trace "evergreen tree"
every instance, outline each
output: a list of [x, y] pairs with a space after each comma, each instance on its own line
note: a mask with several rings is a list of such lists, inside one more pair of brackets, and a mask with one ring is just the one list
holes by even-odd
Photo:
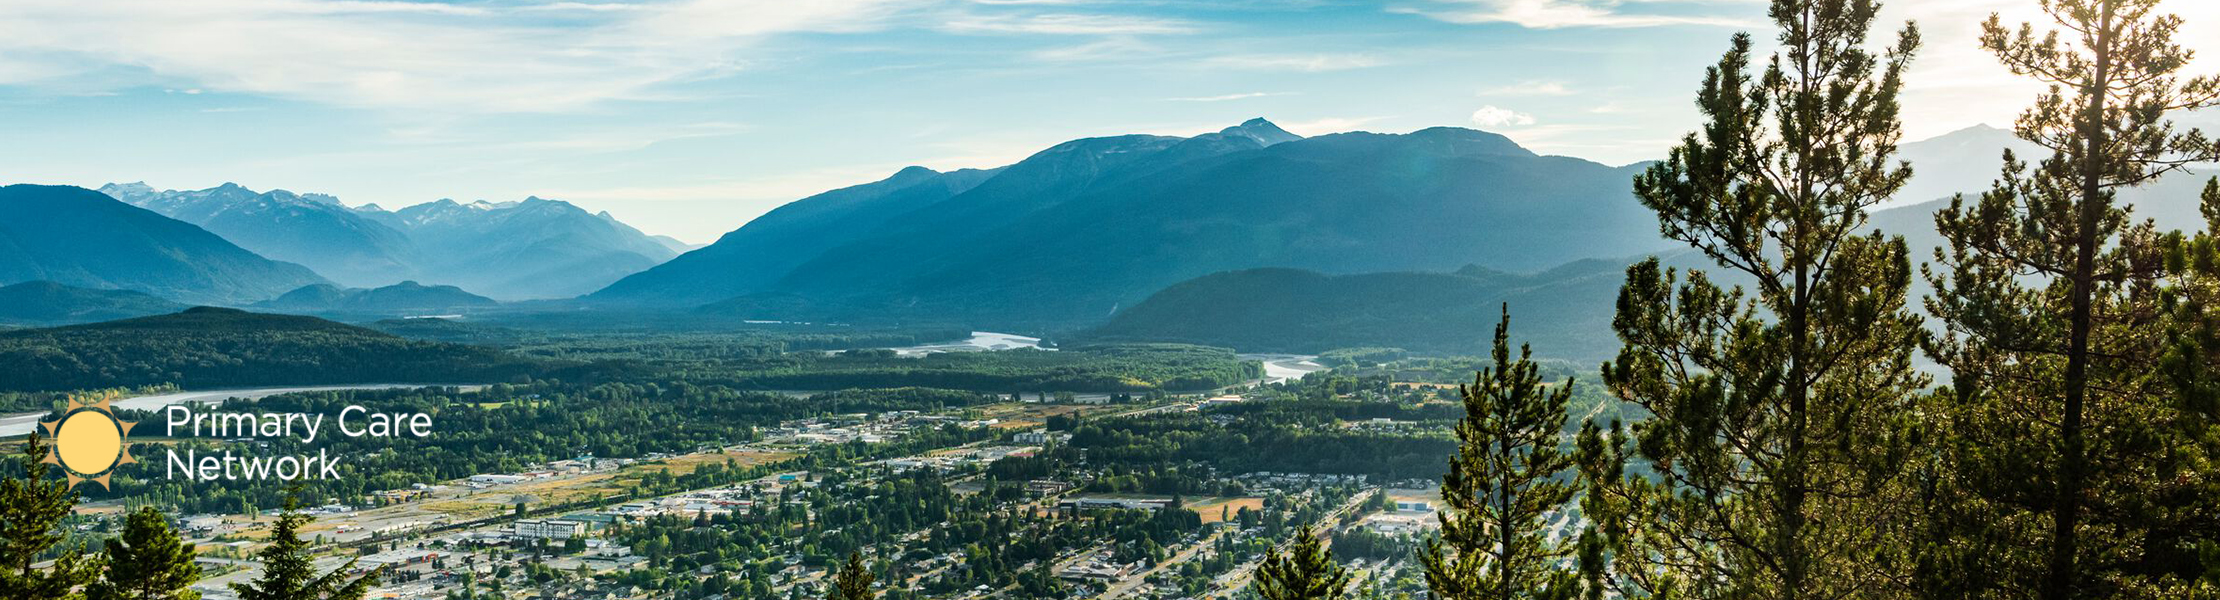
[[871, 588], [876, 577], [867, 569], [860, 552], [852, 552], [835, 576], [828, 600], [872, 600], [875, 596]]
[[1493, 367], [1480, 371], [1472, 384], [1459, 387], [1466, 415], [1456, 428], [1460, 451], [1452, 458], [1442, 488], [1444, 504], [1441, 536], [1421, 554], [1429, 587], [1440, 599], [1486, 599], [1569, 598], [1577, 590], [1571, 572], [1557, 568], [1572, 549], [1548, 539], [1543, 530], [1547, 513], [1565, 507], [1578, 491], [1573, 479], [1574, 457], [1560, 448], [1571, 394], [1571, 380], [1545, 387], [1530, 349], [1522, 345], [1516, 361], [1511, 358], [1508, 331], [1508, 305], [1493, 337]]
[[362, 600], [381, 575], [380, 571], [373, 571], [350, 581], [344, 575], [353, 569], [358, 559], [351, 559], [339, 569], [320, 575], [314, 572], [310, 544], [299, 536], [299, 529], [312, 519], [300, 512], [298, 497], [289, 497], [274, 527], [267, 546], [258, 553], [263, 570], [259, 579], [247, 584], [234, 583], [230, 586], [242, 600]]
[[2017, 122], [2016, 134], [2052, 153], [2032, 166], [2007, 152], [2001, 180], [1975, 202], [1959, 197], [1935, 221], [1949, 243], [1927, 275], [1937, 288], [1927, 307], [1948, 326], [1929, 351], [1953, 371], [1946, 436], [1930, 502], [1936, 515], [1921, 582], [1936, 597], [2086, 598], [2163, 596], [2202, 569], [2181, 538], [2188, 526], [2211, 531], [2212, 498], [2191, 492], [2204, 474], [2182, 446], [2186, 415], [2158, 366], [2167, 348], [2166, 239], [2148, 223], [2135, 223], [2115, 194], [2180, 169], [2189, 162], [2220, 157], [2220, 151], [2199, 132], [2177, 132], [2167, 113], [2220, 104], [2220, 82], [2177, 76], [2192, 54], [2173, 41], [2182, 20], [2155, 12], [2160, 0], [2046, 0], [2041, 5], [2062, 31], [2041, 33], [2032, 24], [2009, 28], [1993, 15], [1984, 26], [1982, 44], [2014, 72], [2051, 86]]
[[2204, 597], [2220, 597], [2220, 179], [2209, 180], [2201, 199], [2207, 227], [2201, 235], [2178, 245], [2169, 270], [2177, 275], [2168, 289], [2169, 322], [2168, 329], [2169, 348], [2160, 363], [2160, 371], [2175, 392], [2175, 407], [2179, 412], [2168, 433], [2173, 435], [2168, 452], [2178, 453], [2181, 471], [2174, 474], [2175, 485], [2167, 496], [2181, 499], [2170, 503], [2171, 522], [2152, 531], [2153, 539], [2145, 545], [2164, 549], [2165, 566], [2155, 569], [2175, 573], [2204, 587], [2189, 586]]
[[[1885, 51], [1864, 48], [1879, 6], [1872, 0], [1773, 0], [1768, 14], [1779, 30], [1779, 50], [1752, 76], [1752, 38], [1741, 33], [1704, 81], [1696, 101], [1707, 122], [1634, 182], [1640, 200], [1659, 214], [1664, 235], [1689, 245], [1722, 270], [1720, 278], [1693, 268], [1684, 277], [1652, 258], [1629, 269], [1613, 324], [1625, 347], [1601, 374], [1611, 393], [1656, 415], [1625, 432], [1584, 430], [1583, 471], [1591, 482], [1582, 508], [1597, 526], [1583, 556], [1613, 562], [1583, 570], [1623, 595], [1790, 600], [1881, 596], [1898, 587], [1907, 560], [1895, 524], [1907, 521], [1905, 468], [1916, 435], [1915, 398], [1929, 380], [1910, 366], [1921, 326], [1905, 306], [1912, 268], [1902, 239], [1863, 234], [1869, 208], [1901, 190], [1911, 170], [1893, 157], [1901, 136], [1897, 101], [1904, 71], [1920, 40], [1909, 24]], [[1645, 461], [1655, 478], [1626, 476], [1629, 459]]]
[[149, 506], [130, 514], [123, 535], [106, 541], [104, 554], [105, 572], [86, 589], [87, 600], [198, 600], [201, 594], [188, 588], [200, 578], [200, 569], [194, 562], [196, 555], [192, 545], [184, 542], [170, 526], [162, 513]]
[[44, 554], [66, 539], [60, 525], [70, 513], [78, 497], [65, 480], [49, 478], [49, 451], [40, 435], [33, 433], [25, 442], [19, 464], [23, 476], [19, 477], [11, 470], [0, 482], [0, 600], [66, 600], [80, 597], [76, 590], [97, 576], [96, 565], [84, 560], [80, 552], [63, 552], [45, 569], [35, 567]]
[[1319, 538], [1308, 525], [1298, 530], [1285, 555], [1277, 548], [1272, 548], [1255, 572], [1255, 588], [1259, 596], [1265, 600], [1333, 600], [1342, 598], [1351, 575], [1335, 562], [1330, 550], [1325, 549]]

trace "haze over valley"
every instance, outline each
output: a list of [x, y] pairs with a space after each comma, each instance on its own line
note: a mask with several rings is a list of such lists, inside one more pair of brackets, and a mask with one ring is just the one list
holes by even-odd
[[0, 600], [2132, 600], [2220, 598], [2220, 69], [2220, 2], [2198, 0], [1422, 0], [1367, 2], [996, 0], [81, 0], [0, 6], [0, 517]]

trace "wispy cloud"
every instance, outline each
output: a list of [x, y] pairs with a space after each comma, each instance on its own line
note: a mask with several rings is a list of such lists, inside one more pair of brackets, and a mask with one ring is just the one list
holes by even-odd
[[[448, 112], [542, 112], [571, 110], [610, 100], [649, 97], [655, 85], [731, 70], [744, 63], [744, 51], [775, 35], [808, 32], [841, 32], [873, 30], [921, 0], [677, 0], [621, 5], [568, 2], [514, 6], [354, 0], [327, 2], [304, 0], [115, 0], [111, 1], [15, 3], [0, 30], [0, 84], [83, 85], [66, 80], [106, 76], [117, 87], [152, 84], [289, 98], [342, 106]], [[552, 26], [542, 10], [578, 10], [583, 16]]]
[[1072, 46], [1053, 47], [1034, 51], [1029, 54], [1033, 59], [1048, 62], [1082, 62], [1116, 60], [1154, 55], [1162, 50], [1155, 45], [1131, 37], [1117, 36]]
[[1210, 96], [1190, 97], [1180, 97], [1166, 98], [1165, 101], [1184, 102], [1218, 102], [1266, 97], [1294, 95], [1287, 92], [1251, 92]]
[[1515, 96], [1569, 96], [1575, 93], [1566, 82], [1550, 80], [1531, 80], [1514, 84], [1484, 89], [1479, 92], [1480, 96], [1496, 97]]
[[1627, 10], [1628, 5], [1642, 6], [1727, 4], [1746, 3], [1733, 0], [1678, 2], [1654, 0], [1461, 0], [1426, 0], [1422, 3], [1392, 7], [1390, 11], [1420, 15], [1445, 22], [1466, 24], [1505, 23], [1536, 29], [1581, 28], [1628, 28], [1690, 25], [1740, 27], [1752, 25], [1750, 20], [1686, 10], [1670, 12], [1650, 10], [1635, 11]]
[[1037, 14], [1033, 15], [969, 15], [952, 18], [943, 23], [942, 29], [956, 33], [1083, 35], [1153, 35], [1194, 33], [1202, 29], [1196, 24], [1178, 19], [1092, 14]]
[[634, 11], [648, 9], [649, 5], [613, 2], [551, 2], [553, 3], [526, 5], [518, 7], [522, 10], [533, 11], [591, 11], [597, 12], [612, 11]]
[[1214, 57], [1204, 61], [1204, 66], [1234, 69], [1320, 72], [1368, 68], [1386, 64], [1380, 59], [1371, 55], [1357, 54], [1264, 55], [1237, 55]]

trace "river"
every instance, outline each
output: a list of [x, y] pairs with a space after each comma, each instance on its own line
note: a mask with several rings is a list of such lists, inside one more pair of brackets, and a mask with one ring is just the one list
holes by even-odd
[[1316, 356], [1281, 354], [1243, 354], [1238, 357], [1247, 360], [1263, 361], [1264, 377], [1256, 383], [1267, 384], [1299, 379], [1310, 373], [1326, 370], [1325, 366], [1315, 362]]
[[[280, 394], [325, 391], [398, 389], [405, 388], [442, 387], [419, 384], [361, 384], [353, 385], [281, 387], [222, 390], [189, 391], [134, 397], [115, 401], [112, 406], [117, 410], [133, 409], [147, 411], [157, 411], [167, 406], [181, 404], [217, 404], [232, 398], [255, 400]], [[29, 434], [37, 427], [37, 422], [51, 413], [30, 413], [0, 417], [0, 437], [14, 437]], [[456, 386], [466, 391], [484, 389], [484, 385]]]
[[[1005, 333], [973, 331], [968, 339], [955, 341], [894, 348], [889, 348], [901, 356], [913, 357], [936, 353], [998, 351], [1026, 348], [1051, 351], [1056, 349], [1041, 346], [1042, 339]], [[828, 351], [827, 354], [836, 354], [841, 351]]]

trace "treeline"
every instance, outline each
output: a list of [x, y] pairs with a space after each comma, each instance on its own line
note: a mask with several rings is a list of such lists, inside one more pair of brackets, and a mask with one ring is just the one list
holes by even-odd
[[428, 318], [384, 320], [368, 324], [369, 328], [413, 339], [503, 347], [525, 356], [571, 360], [627, 359], [666, 360], [720, 360], [771, 357], [798, 351], [828, 351], [867, 348], [902, 347], [966, 339], [972, 334], [968, 329], [949, 327], [886, 329], [778, 324], [704, 325], [674, 329], [649, 326], [633, 330], [600, 330], [575, 328], [576, 323], [547, 324], [542, 326], [574, 326], [566, 329], [514, 328], [491, 324]]
[[847, 352], [830, 355], [794, 352], [774, 358], [671, 366], [669, 377], [746, 389], [811, 390], [912, 386], [1006, 392], [1070, 391], [1087, 392], [1194, 391], [1230, 386], [1262, 377], [1262, 363], [1241, 359], [1228, 349], [1170, 344], [1135, 344], [1085, 347], [1059, 351], [1025, 349], [989, 352], [947, 352], [908, 358], [880, 352]]
[[104, 395], [139, 396], [160, 394], [178, 391], [173, 385], [152, 385], [129, 388], [119, 388], [73, 391], [38, 391], [28, 392], [0, 391], [0, 413], [25, 413], [54, 411], [63, 409], [71, 399], [97, 398]]
[[1429, 417], [1441, 414], [1430, 408], [1372, 408], [1362, 402], [1316, 401], [1295, 404], [1269, 403], [1269, 407], [1237, 408], [1239, 418], [1217, 418], [1215, 412], [1168, 412], [1129, 418], [1083, 420], [1072, 428], [1071, 448], [1082, 452], [1091, 466], [1132, 471], [1135, 480], [1164, 482], [1134, 490], [1155, 493], [1205, 493], [1217, 488], [1208, 487], [1208, 471], [1180, 472], [1178, 464], [1204, 465], [1220, 476], [1259, 472], [1282, 472], [1363, 475], [1386, 480], [1440, 477], [1445, 467], [1443, 457], [1455, 447], [1455, 441], [1443, 433], [1445, 422], [1396, 431], [1346, 427], [1336, 422], [1339, 414], [1391, 414]]
[[0, 333], [0, 375], [0, 389], [23, 391], [76, 390], [173, 384], [196, 388], [357, 383], [469, 383], [510, 381], [545, 372], [553, 365], [482, 347], [411, 340], [309, 317], [258, 314], [204, 307], [175, 314], [73, 326]]
[[[524, 383], [546, 378], [582, 383], [685, 380], [697, 385], [762, 390], [833, 390], [859, 388], [925, 387], [1003, 392], [1092, 392], [1193, 391], [1227, 386], [1260, 378], [1263, 367], [1220, 348], [1155, 344], [1100, 346], [1064, 351], [949, 352], [906, 358], [890, 352], [855, 351], [832, 354], [801, 348], [923, 341], [957, 333], [953, 330], [852, 333], [767, 333], [738, 335], [601, 333], [552, 336], [514, 352], [481, 346], [414, 340], [310, 317], [258, 314], [226, 309], [198, 308], [177, 314], [67, 327], [0, 333], [0, 390], [47, 391], [167, 385], [196, 389], [257, 386], [368, 383]], [[398, 330], [468, 328], [459, 324], [386, 324]]]

